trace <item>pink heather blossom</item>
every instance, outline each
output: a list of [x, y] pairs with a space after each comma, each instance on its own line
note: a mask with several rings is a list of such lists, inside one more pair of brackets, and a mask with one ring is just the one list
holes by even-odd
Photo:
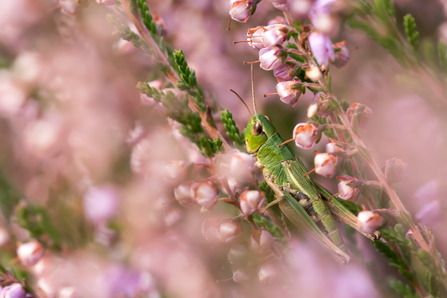
[[178, 161], [172, 160], [166, 163], [163, 168], [163, 178], [168, 182], [171, 184], [177, 184], [181, 182], [184, 178], [186, 173], [186, 162], [182, 161]]
[[384, 172], [387, 179], [390, 183], [394, 183], [399, 181], [403, 179], [406, 173], [406, 172], [408, 165], [405, 163], [400, 159], [395, 158], [391, 158], [385, 162]]
[[237, 241], [240, 238], [241, 234], [241, 228], [242, 230], [241, 224], [233, 220], [231, 220], [225, 222], [221, 224], [219, 229], [220, 237], [221, 242], [230, 243]]
[[439, 222], [444, 216], [444, 212], [441, 204], [439, 200], [434, 200], [424, 205], [415, 215], [415, 219], [419, 222], [425, 225], [432, 227], [436, 226]]
[[292, 89], [295, 87], [302, 85], [301, 81], [299, 80], [294, 80], [290, 81], [280, 82], [276, 85], [276, 90], [281, 101], [287, 104], [291, 104], [293, 108], [295, 106], [302, 92], [301, 89]]
[[271, 47], [266, 47], [261, 49], [259, 53], [260, 67], [265, 70], [270, 71], [268, 70], [273, 70], [283, 64], [285, 59], [282, 56], [282, 55], [284, 51], [282, 48], [275, 46], [269, 46]]
[[196, 202], [195, 199], [195, 195], [192, 183], [182, 183], [184, 184], [180, 184], [176, 189], [175, 187], [174, 192], [175, 198], [182, 206], [189, 207], [193, 206]]
[[339, 197], [344, 200], [353, 201], [357, 198], [360, 193], [360, 189], [349, 186], [349, 183], [358, 181], [358, 179], [350, 176], [348, 175], [343, 175], [345, 176], [340, 176], [336, 178], [340, 181], [338, 187]]
[[284, 17], [278, 16], [273, 19], [271, 19], [268, 23], [268, 25], [280, 24], [284, 24], [286, 23], [286, 19], [285, 21]]
[[70, 15], [74, 15], [80, 11], [83, 7], [83, 4], [81, 0], [60, 0], [60, 4], [61, 12], [64, 14]]
[[335, 55], [333, 47], [330, 38], [318, 32], [312, 32], [309, 36], [309, 41], [310, 47], [315, 58], [318, 64], [329, 66], [329, 60], [334, 61]]
[[309, 105], [307, 112], [307, 117], [309, 118], [313, 118], [318, 112], [319, 107], [318, 103], [311, 103], [313, 104]]
[[253, 9], [253, 0], [231, 0], [230, 3], [230, 9], [229, 13], [232, 19], [236, 21], [244, 23], [248, 20], [252, 13]]
[[288, 0], [273, 0], [272, 2], [273, 6], [279, 10], [283, 11], [287, 11], [288, 10], [287, 3], [288, 5]]
[[[346, 115], [348, 118], [348, 120], [352, 121], [354, 115], [354, 117], [358, 117], [359, 123], [359, 127], [365, 127], [373, 113], [373, 111], [368, 107], [362, 104], [360, 104], [356, 102], [354, 102], [346, 111]], [[363, 112], [361, 112], [361, 110], [364, 106]]]
[[293, 79], [292, 74], [294, 70], [294, 68], [291, 64], [287, 63], [288, 58], [287, 60], [286, 58], [286, 62], [282, 64], [273, 70], [273, 73], [276, 78], [283, 81], [290, 81]]
[[237, 151], [232, 152], [230, 155], [229, 165], [230, 169], [230, 174], [234, 177], [240, 177], [241, 175], [245, 175], [254, 171], [255, 167], [255, 159], [251, 155]]
[[[350, 52], [348, 48], [344, 45], [337, 49], [337, 46], [335, 49], [335, 60], [333, 61], [333, 65], [338, 68], [340, 68], [344, 66], [349, 62], [350, 56]], [[334, 47], [336, 46], [335, 44]]]
[[117, 191], [115, 187], [109, 185], [105, 185], [107, 186], [90, 187], [83, 197], [84, 212], [87, 218], [94, 223], [102, 223], [106, 221], [112, 217], [118, 212], [119, 206], [119, 196]]
[[257, 272], [258, 276], [259, 279], [262, 284], [269, 284], [275, 281], [278, 275], [279, 269], [278, 271], [278, 267], [275, 263], [269, 262], [268, 263], [264, 263], [259, 267]]
[[235, 265], [239, 263], [239, 262], [243, 262], [246, 259], [248, 251], [246, 247], [247, 246], [245, 246], [241, 244], [232, 244], [230, 248], [227, 255], [230, 264]]
[[303, 20], [307, 18], [312, 6], [312, 0], [294, 0], [289, 3], [289, 10], [294, 18], [298, 19]]
[[25, 290], [22, 288], [21, 284], [17, 283], [14, 283], [10, 285], [3, 288], [0, 294], [0, 297], [3, 298], [25, 298], [26, 296]]
[[263, 34], [265, 30], [265, 26], [261, 26], [259, 27], [253, 28], [249, 28], [247, 32], [247, 41], [249, 41], [249, 46], [250, 46], [257, 50], [260, 50], [265, 47], [263, 43]]
[[358, 223], [358, 228], [363, 232], [368, 234], [373, 233], [382, 225], [384, 220], [382, 215], [379, 213], [371, 211], [360, 211], [357, 217]]
[[240, 202], [241, 212], [245, 215], [247, 216], [252, 214], [265, 204], [265, 194], [262, 192], [255, 190], [245, 190], [240, 196]]
[[294, 136], [296, 146], [302, 149], [310, 149], [316, 144], [320, 137], [321, 136], [317, 134], [318, 130], [318, 126], [314, 124], [310, 123], [298, 123], [300, 124], [296, 125], [293, 131], [293, 138]]
[[23, 264], [28, 267], [35, 265], [41, 258], [43, 256], [44, 250], [42, 244], [36, 240], [35, 241], [34, 239], [29, 242], [21, 244], [18, 245], [17, 251], [17, 255], [22, 264]]
[[289, 29], [287, 25], [283, 24], [277, 24], [273, 25], [265, 26], [265, 30], [262, 35], [262, 40], [264, 47], [269, 47], [279, 45], [281, 45], [286, 41]]
[[237, 283], [243, 283], [251, 279], [250, 273], [248, 269], [244, 268], [240, 268], [234, 271], [233, 272], [233, 281]]
[[271, 233], [265, 230], [253, 230], [252, 233], [250, 240], [250, 245], [252, 249], [258, 253], [263, 254], [267, 253], [270, 249], [274, 241], [274, 238]]
[[209, 219], [205, 219], [202, 224], [201, 231], [206, 240], [212, 243], [217, 243], [221, 241], [221, 236], [219, 231], [221, 223], [221, 219], [217, 218], [211, 218]]
[[316, 0], [313, 4], [309, 13], [309, 17], [312, 23], [317, 30], [326, 35], [331, 36], [335, 35], [338, 31], [339, 27], [339, 22], [338, 18], [335, 14], [331, 12], [331, 5], [338, 0]]
[[326, 153], [333, 154], [340, 153], [344, 153], [350, 151], [350, 146], [348, 143], [338, 142], [333, 142], [326, 144], [325, 150], [326, 148]]
[[212, 183], [208, 181], [203, 182], [194, 184], [193, 188], [195, 189], [195, 198], [198, 204], [205, 208], [208, 208], [214, 205], [216, 202], [218, 194], [218, 190], [216, 186]]
[[336, 167], [336, 166], [338, 162], [338, 156], [334, 155], [335, 154], [323, 153], [317, 153], [315, 156], [314, 160], [315, 168], [315, 172], [320, 175], [328, 178], [332, 178], [336, 173], [337, 168]]

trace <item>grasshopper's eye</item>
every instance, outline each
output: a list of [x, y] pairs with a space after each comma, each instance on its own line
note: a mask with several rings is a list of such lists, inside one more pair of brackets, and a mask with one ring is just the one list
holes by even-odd
[[252, 135], [256, 136], [262, 133], [263, 129], [263, 128], [262, 124], [258, 121], [252, 128]]

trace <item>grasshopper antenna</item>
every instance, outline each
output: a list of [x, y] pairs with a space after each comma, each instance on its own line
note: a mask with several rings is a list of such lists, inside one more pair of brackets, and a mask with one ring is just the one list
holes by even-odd
[[252, 63], [251, 66], [251, 80], [252, 94], [253, 106], [255, 114], [258, 114], [256, 104], [255, 96], [254, 79], [254, 68]]
[[229, 90], [234, 93], [242, 102], [244, 104], [248, 111], [251, 116], [253, 115], [250, 110], [248, 106], [245, 102], [239, 95], [238, 93], [231, 89]]

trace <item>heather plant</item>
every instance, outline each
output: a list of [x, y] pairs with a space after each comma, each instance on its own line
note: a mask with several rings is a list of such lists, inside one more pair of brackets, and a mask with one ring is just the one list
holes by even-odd
[[447, 247], [444, 230], [445, 131], [447, 50], [441, 4], [429, 3], [436, 22], [428, 20], [423, 2], [408, 6], [389, 0], [230, 0], [214, 1], [86, 0], [21, 0], [5, 2], [0, 17], [0, 131], [2, 142], [0, 146], [0, 297], [443, 297], [447, 295], [447, 275], [443, 256]]

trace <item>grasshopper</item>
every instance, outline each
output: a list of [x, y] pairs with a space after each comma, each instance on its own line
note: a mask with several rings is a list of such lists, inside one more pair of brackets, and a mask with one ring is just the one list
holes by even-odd
[[348, 210], [335, 198], [331, 200], [331, 193], [321, 186], [313, 181], [310, 177], [305, 175], [308, 171], [301, 160], [295, 154], [288, 144], [280, 146], [284, 141], [268, 117], [257, 113], [253, 91], [253, 103], [255, 114], [249, 120], [245, 134], [245, 140], [247, 152], [256, 158], [258, 167], [262, 168], [262, 172], [266, 182], [273, 191], [276, 199], [264, 208], [268, 209], [277, 203], [283, 213], [295, 227], [306, 232], [325, 247], [341, 263], [349, 262], [350, 256], [336, 224], [334, 217], [339, 219], [372, 240], [380, 239], [380, 233], [366, 234], [357, 229], [357, 217]]

